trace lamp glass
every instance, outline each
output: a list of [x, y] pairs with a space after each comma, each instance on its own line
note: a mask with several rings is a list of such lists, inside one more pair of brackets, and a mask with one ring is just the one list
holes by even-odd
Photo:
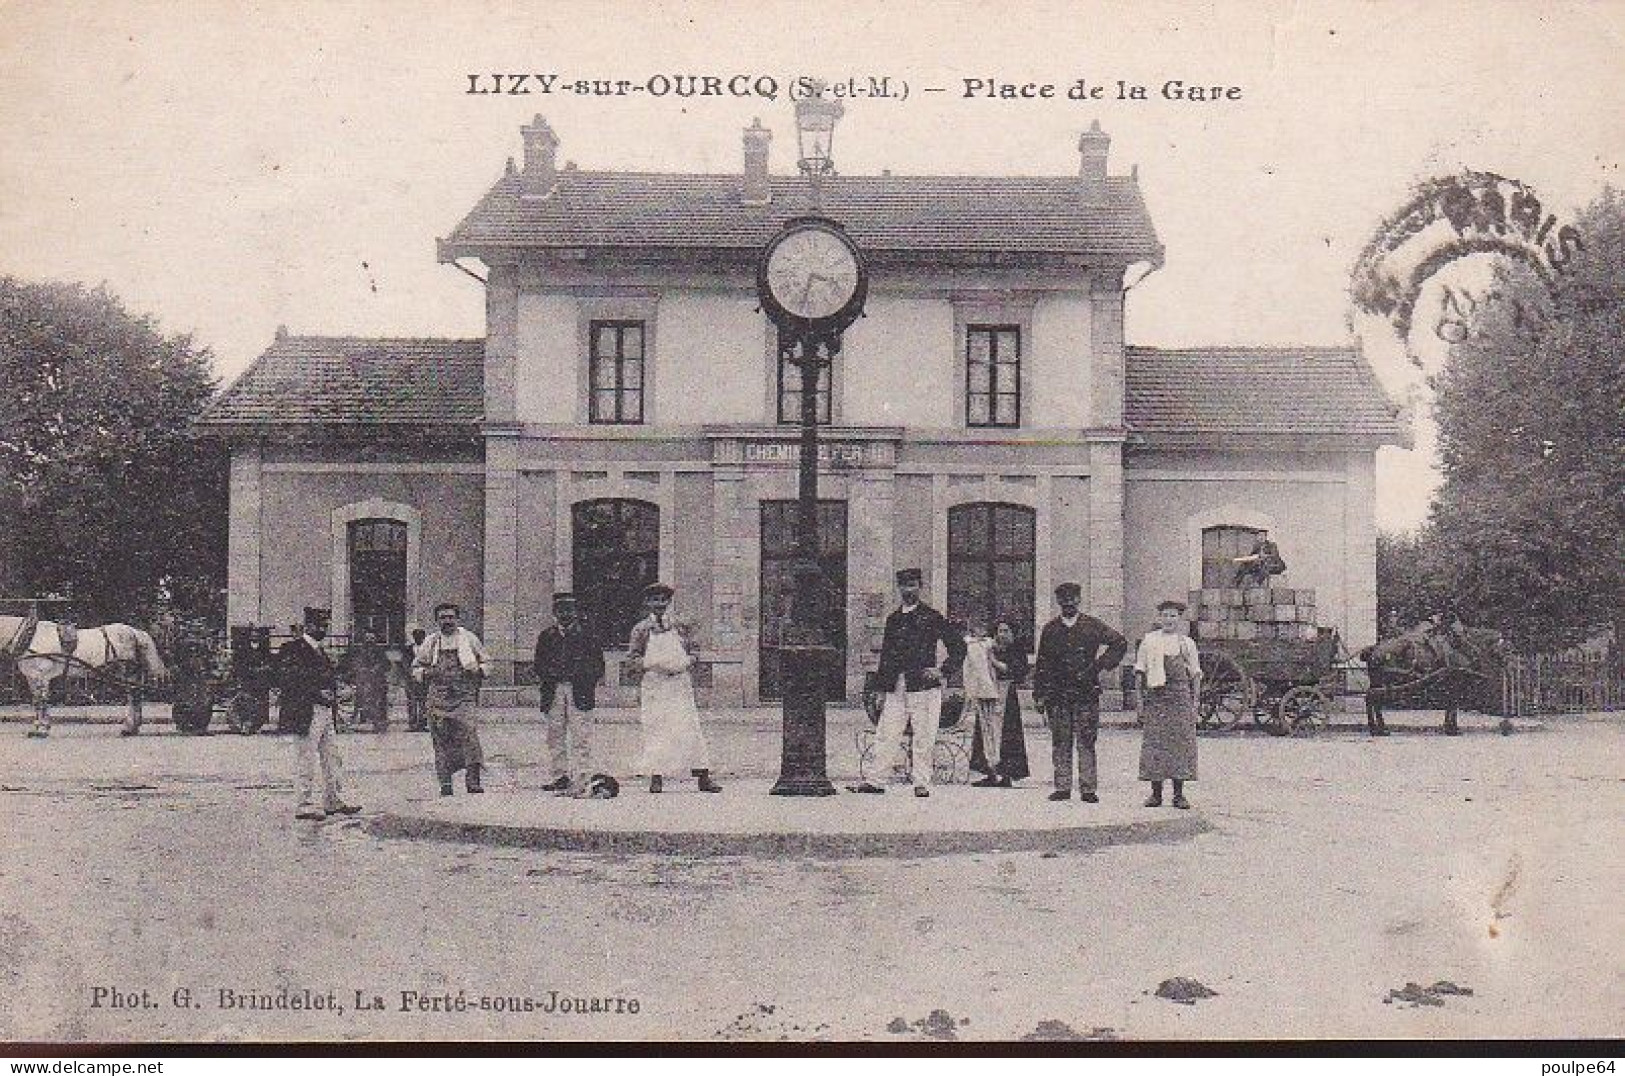
[[830, 170], [832, 162], [833, 130], [844, 109], [840, 102], [811, 97], [797, 102], [795, 108], [798, 142], [800, 150], [800, 163], [803, 170], [814, 173], [823, 173]]

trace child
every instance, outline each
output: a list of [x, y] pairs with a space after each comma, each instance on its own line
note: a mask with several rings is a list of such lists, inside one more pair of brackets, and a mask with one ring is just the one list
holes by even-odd
[[988, 767], [985, 780], [976, 783], [982, 788], [1000, 784], [998, 776], [1002, 727], [997, 705], [1000, 695], [997, 675], [1005, 666], [993, 656], [994, 641], [989, 638], [980, 618], [969, 618], [966, 639], [967, 654], [963, 667], [963, 679], [966, 704], [973, 709], [977, 737]]

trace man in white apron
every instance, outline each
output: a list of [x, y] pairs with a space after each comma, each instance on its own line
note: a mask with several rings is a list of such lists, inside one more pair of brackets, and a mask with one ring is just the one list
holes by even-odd
[[453, 795], [453, 776], [460, 770], [465, 772], [467, 792], [474, 794], [484, 793], [481, 777], [484, 759], [478, 727], [479, 687], [489, 668], [489, 658], [477, 634], [460, 626], [460, 608], [453, 603], [441, 603], [434, 611], [439, 630], [427, 638], [414, 657], [413, 676], [428, 685], [426, 704], [440, 792], [443, 797]]
[[638, 772], [649, 774], [651, 794], [663, 792], [663, 776], [688, 770], [697, 778], [699, 791], [714, 793], [722, 790], [712, 779], [708, 747], [700, 725], [690, 673], [697, 655], [691, 625], [677, 621], [669, 609], [674, 588], [657, 582], [645, 589], [645, 603], [650, 613], [631, 630], [627, 660], [641, 671], [640, 716], [643, 743]]

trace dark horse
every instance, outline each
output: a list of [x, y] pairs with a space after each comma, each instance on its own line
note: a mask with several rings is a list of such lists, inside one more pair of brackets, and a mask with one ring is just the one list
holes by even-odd
[[[1445, 713], [1442, 731], [1448, 735], [1459, 735], [1458, 713], [1462, 707], [1492, 713], [1500, 711], [1500, 693], [1507, 649], [1498, 631], [1455, 624], [1448, 627], [1423, 624], [1360, 651], [1359, 658], [1366, 663], [1371, 683], [1365, 697], [1368, 730], [1372, 736], [1388, 735], [1383, 715], [1384, 705], [1399, 702], [1441, 707]], [[1502, 733], [1510, 732], [1510, 725], [1503, 719]]]

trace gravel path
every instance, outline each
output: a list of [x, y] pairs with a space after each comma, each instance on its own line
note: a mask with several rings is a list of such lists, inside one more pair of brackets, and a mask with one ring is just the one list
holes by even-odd
[[[286, 739], [152, 735], [128, 742], [99, 726], [64, 726], [45, 744], [0, 726], [0, 802], [9, 818], [0, 870], [0, 1040], [576, 1038], [875, 1038], [887, 1041], [1038, 1037], [1143, 1038], [1618, 1035], [1625, 1006], [1625, 855], [1617, 839], [1625, 819], [1625, 721], [1557, 719], [1544, 730], [1503, 739], [1479, 724], [1458, 740], [1431, 736], [1204, 739], [1195, 803], [1212, 830], [1182, 843], [1120, 846], [1089, 853], [993, 853], [904, 860], [687, 859], [527, 851], [370, 837], [359, 822], [295, 823]], [[431, 780], [422, 736], [344, 737], [356, 798], [371, 806], [417, 794]], [[492, 728], [495, 796], [540, 783], [534, 729]], [[1139, 737], [1113, 730], [1101, 736], [1102, 794], [1113, 803], [1144, 798], [1132, 776]], [[777, 735], [740, 725], [719, 733], [718, 753], [749, 774], [773, 757]], [[1472, 990], [1426, 1006], [1386, 1002], [1391, 991], [1445, 981]], [[1216, 993], [1186, 1005], [1155, 996], [1160, 983], [1185, 977]], [[221, 1007], [222, 988], [274, 1005], [332, 1001], [334, 1009]], [[1008, 795], [1017, 811], [1047, 791], [1032, 783]]]

